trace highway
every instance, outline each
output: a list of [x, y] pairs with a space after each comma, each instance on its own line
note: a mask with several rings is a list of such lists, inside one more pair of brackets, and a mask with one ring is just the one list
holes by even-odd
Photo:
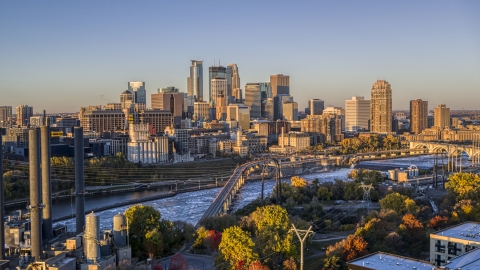
[[[254, 166], [261, 163], [266, 162], [265, 160], [258, 160], [243, 164], [237, 167], [228, 181], [225, 185], [220, 191], [214, 199], [211, 204], [202, 217], [199, 222], [203, 219], [214, 216], [222, 212], [222, 210], [224, 203], [228, 198], [232, 192], [232, 191], [238, 182], [244, 171], [249, 167]], [[198, 222], [196, 226], [198, 226]]]

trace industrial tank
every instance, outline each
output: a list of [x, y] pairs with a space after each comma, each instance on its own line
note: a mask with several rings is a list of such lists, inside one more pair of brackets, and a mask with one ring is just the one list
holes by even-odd
[[115, 246], [119, 246], [118, 247], [127, 245], [127, 221], [125, 216], [119, 213], [113, 217], [113, 238]]
[[100, 231], [100, 227], [99, 216], [92, 212], [86, 216], [86, 225], [84, 237], [85, 239], [85, 256], [87, 261], [91, 261], [96, 262], [100, 257], [100, 249], [99, 245]]

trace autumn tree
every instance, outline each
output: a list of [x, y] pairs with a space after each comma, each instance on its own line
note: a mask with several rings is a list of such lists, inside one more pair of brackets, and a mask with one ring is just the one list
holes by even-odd
[[307, 183], [306, 184], [306, 180], [298, 176], [294, 176], [290, 178], [291, 182], [291, 185], [294, 187], [301, 188], [305, 187]]
[[429, 222], [428, 226], [434, 229], [434, 230], [438, 230], [446, 227], [448, 223], [448, 217], [444, 216], [436, 215], [436, 216], [430, 219]]
[[346, 240], [343, 248], [342, 259], [345, 261], [349, 261], [365, 255], [369, 252], [368, 251], [367, 248], [368, 244], [361, 236], [357, 235], [349, 235]]
[[269, 270], [269, 267], [263, 264], [259, 261], [254, 261], [256, 262], [251, 263], [248, 268], [248, 270]]
[[322, 270], [338, 270], [342, 269], [342, 265], [340, 259], [340, 257], [336, 256], [330, 256], [326, 258], [323, 261], [324, 266], [323, 266]]
[[474, 200], [479, 198], [480, 184], [480, 178], [477, 174], [469, 173], [456, 173], [449, 176], [448, 181], [445, 186], [448, 191], [453, 192], [457, 196], [457, 200], [470, 199]]
[[179, 253], [177, 253], [170, 258], [170, 263], [168, 269], [171, 270], [187, 270], [188, 268], [188, 264], [183, 254]]
[[410, 253], [410, 255], [417, 258], [420, 257], [422, 251], [426, 248], [428, 243], [428, 239], [425, 234], [423, 225], [414, 215], [410, 214], [405, 214], [402, 219], [402, 223], [399, 226], [398, 232], [402, 237], [404, 239]]
[[297, 270], [297, 264], [294, 258], [292, 257], [291, 256], [288, 260], [284, 260], [282, 264], [283, 265], [283, 269], [286, 270]]
[[129, 208], [125, 211], [125, 215], [127, 219], [129, 226], [129, 233], [134, 235], [143, 241], [143, 240], [148, 232], [153, 230], [158, 227], [160, 220], [161, 216], [160, 212], [151, 206], [138, 205], [134, 205]]
[[219, 250], [220, 254], [225, 261], [229, 262], [231, 269], [236, 269], [237, 265], [241, 262], [247, 265], [257, 260], [258, 260], [258, 254], [254, 250], [255, 244], [251, 238], [250, 233], [243, 230], [239, 226], [234, 226], [224, 230], [222, 234], [222, 238], [219, 246]]
[[412, 213], [416, 212], [418, 209], [418, 207], [415, 202], [410, 198], [404, 195], [394, 192], [396, 193], [393, 193], [389, 194], [379, 201], [382, 209], [389, 209], [393, 210], [399, 214]]
[[158, 256], [162, 253], [164, 248], [163, 245], [163, 237], [161, 233], [159, 232], [157, 228], [156, 228], [151, 231], [147, 232], [145, 236], [144, 245], [150, 259], [152, 259], [157, 256]]
[[391, 232], [386, 236], [385, 237], [384, 242], [384, 246], [390, 249], [395, 252], [401, 252], [402, 249], [404, 244], [402, 236], [401, 236], [396, 232]]

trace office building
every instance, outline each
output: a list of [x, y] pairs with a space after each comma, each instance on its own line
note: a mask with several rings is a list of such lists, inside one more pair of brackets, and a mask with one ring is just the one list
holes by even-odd
[[213, 79], [225, 79], [225, 88], [227, 88], [226, 69], [225, 67], [221, 66], [213, 66], [209, 67], [209, 101], [211, 102], [215, 102], [216, 100], [216, 94], [214, 93], [212, 82]]
[[345, 100], [345, 131], [351, 132], [366, 131], [369, 129], [370, 111], [370, 100], [365, 100], [364, 97], [355, 96], [350, 100]]
[[282, 94], [285, 95], [290, 95], [289, 86], [290, 86], [289, 77], [282, 74], [277, 74], [275, 75], [271, 75], [270, 78], [270, 83], [273, 97], [275, 97]]
[[261, 116], [261, 91], [260, 84], [258, 83], [247, 83], [245, 87], [245, 105], [246, 105], [251, 108], [250, 109], [250, 117], [253, 118], [260, 118]]
[[439, 104], [434, 110], [434, 126], [441, 129], [448, 128], [450, 127], [450, 108], [447, 108], [445, 104]]
[[239, 89], [240, 87], [240, 78], [238, 68], [236, 64], [228, 64], [226, 69], [227, 89], [227, 98], [231, 96], [235, 96], [233, 92], [233, 89]]
[[231, 104], [227, 106], [227, 110], [226, 121], [236, 121], [238, 124], [238, 128], [240, 128], [244, 130], [248, 130], [250, 127], [250, 112], [249, 107], [243, 104]]
[[126, 90], [120, 94], [120, 100], [121, 108], [124, 109], [130, 109], [132, 106], [132, 104], [135, 104], [135, 95], [132, 91], [128, 90]]
[[435, 270], [436, 268], [433, 264], [429, 262], [406, 257], [382, 252], [377, 252], [361, 257], [357, 258], [346, 263], [348, 270], [372, 270], [401, 269], [428, 270]]
[[260, 84], [260, 88], [262, 100], [266, 100], [268, 98], [273, 98], [272, 90], [270, 82], [261, 82], [263, 83], [258, 83]]
[[30, 126], [37, 127], [39, 127], [45, 125], [52, 126], [52, 125], [55, 121], [53, 116], [46, 116], [46, 123], [43, 121], [45, 121], [45, 117], [42, 115], [38, 115], [30, 117]]
[[27, 105], [20, 105], [16, 107], [16, 124], [19, 126], [27, 126], [29, 123], [30, 117], [33, 116], [33, 107], [31, 107]]
[[416, 99], [418, 100], [411, 100], [410, 103], [410, 131], [411, 133], [420, 134], [422, 131], [428, 127], [428, 123], [427, 119], [428, 113], [428, 101], [423, 101], [420, 99]]
[[3, 128], [10, 127], [12, 124], [12, 106], [0, 106], [0, 128], [3, 127]]
[[128, 90], [133, 93], [135, 97], [134, 102], [135, 103], [139, 103], [147, 105], [146, 104], [146, 95], [145, 82], [139, 81], [134, 81], [132, 82], [128, 82]]
[[274, 120], [282, 120], [283, 118], [283, 103], [287, 102], [291, 102], [293, 101], [293, 97], [289, 95], [281, 94], [274, 96]]
[[324, 101], [320, 99], [311, 99], [308, 104], [309, 104], [308, 108], [309, 108], [310, 115], [320, 115], [323, 113], [324, 107]]
[[210, 103], [215, 105], [220, 92], [225, 93], [227, 93], [227, 82], [226, 78], [220, 77], [217, 76], [217, 77], [212, 78], [210, 84], [211, 89], [210, 96]]
[[371, 90], [370, 111], [370, 132], [381, 133], [390, 133], [392, 130], [392, 92], [391, 85], [385, 80], [377, 80], [373, 85]]
[[224, 121], [226, 118], [226, 110], [227, 104], [226, 91], [220, 91], [218, 94], [215, 104], [216, 112], [216, 120], [220, 121]]
[[236, 88], [232, 90], [233, 97], [235, 101], [235, 103], [242, 103], [243, 101], [243, 96], [242, 89], [238, 88]]
[[461, 224], [442, 230], [430, 234], [430, 262], [438, 266], [444, 265], [449, 261], [456, 257], [464, 254], [480, 246], [480, 239], [477, 238], [480, 233], [480, 223], [472, 222], [466, 222]]
[[208, 102], [204, 101], [198, 101], [194, 103], [194, 119], [196, 120], [203, 121], [207, 121], [209, 118], [209, 111], [210, 105]]
[[170, 111], [173, 115], [173, 122], [176, 127], [180, 127], [183, 113], [184, 105], [184, 93], [180, 93], [177, 88], [173, 87], [169, 87], [165, 88], [159, 88], [157, 94], [151, 94], [152, 109], [157, 109], [166, 111]]
[[190, 67], [190, 75], [187, 79], [187, 96], [190, 97], [188, 106], [191, 106], [193, 112], [193, 102], [198, 101], [203, 101], [203, 61], [191, 60], [192, 65]]
[[287, 121], [298, 121], [298, 103], [293, 101], [287, 101], [289, 102], [284, 102], [282, 105], [282, 118]]
[[262, 110], [261, 114], [262, 118], [265, 118], [270, 120], [274, 120], [274, 99], [272, 98], [267, 98], [266, 100], [262, 101]]

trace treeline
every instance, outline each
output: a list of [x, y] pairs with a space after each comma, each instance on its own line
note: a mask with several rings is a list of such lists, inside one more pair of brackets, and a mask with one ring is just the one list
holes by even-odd
[[339, 154], [351, 154], [367, 152], [372, 152], [380, 150], [395, 150], [400, 149], [401, 145], [400, 138], [392, 135], [382, 136], [372, 134], [368, 136], [362, 136], [351, 138], [347, 138], [341, 141], [340, 144], [341, 148], [338, 150]]

